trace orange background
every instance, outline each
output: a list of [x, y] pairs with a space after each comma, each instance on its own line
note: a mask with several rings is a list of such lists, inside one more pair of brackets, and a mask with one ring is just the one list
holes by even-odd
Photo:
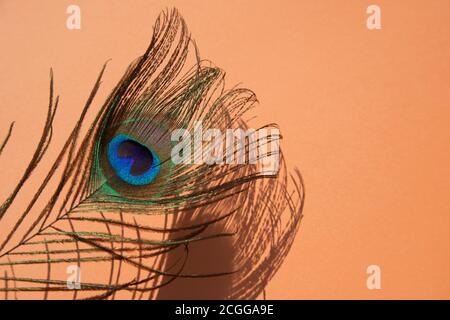
[[[149, 42], [156, 17], [164, 8], [176, 6], [185, 19], [202, 55], [227, 71], [229, 87], [239, 82], [255, 91], [261, 104], [255, 112], [258, 123], [277, 122], [285, 139], [282, 143], [289, 167], [297, 166], [304, 176], [306, 187], [305, 217], [293, 248], [279, 271], [267, 288], [267, 298], [283, 299], [328, 298], [450, 298], [450, 165], [450, 59], [450, 4], [449, 0], [391, 1], [207, 1], [78, 1], [0, 1], [0, 80], [1, 136], [5, 135], [10, 122], [16, 121], [13, 143], [8, 146], [7, 165], [2, 161], [0, 194], [3, 199], [16, 183], [27, 164], [39, 139], [47, 108], [49, 67], [54, 68], [55, 88], [61, 99], [56, 121], [54, 146], [50, 153], [60, 148], [76, 120], [103, 63], [111, 58], [103, 83], [94, 105], [99, 106], [132, 60], [142, 54]], [[382, 30], [369, 31], [366, 27], [366, 7], [374, 3], [381, 7]], [[366, 285], [366, 267], [372, 264], [381, 266], [381, 290], [367, 290]], [[82, 30], [68, 30], [66, 8], [70, 3], [81, 6]]]

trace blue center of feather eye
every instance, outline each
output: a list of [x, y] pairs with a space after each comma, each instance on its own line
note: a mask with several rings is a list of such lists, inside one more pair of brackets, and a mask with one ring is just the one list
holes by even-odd
[[132, 185], [146, 185], [153, 181], [159, 173], [161, 163], [159, 157], [151, 149], [132, 138], [124, 134], [119, 134], [110, 141], [108, 145], [107, 154], [108, 159], [112, 167], [120, 179]]

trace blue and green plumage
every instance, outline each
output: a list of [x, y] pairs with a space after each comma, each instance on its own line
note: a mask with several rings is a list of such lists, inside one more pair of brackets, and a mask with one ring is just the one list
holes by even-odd
[[127, 183], [133, 186], [140, 186], [147, 185], [153, 181], [157, 176], [160, 170], [161, 162], [157, 154], [152, 151], [149, 147], [129, 136], [124, 134], [119, 134], [110, 141], [107, 148], [107, 158], [109, 163], [114, 170], [118, 177]]

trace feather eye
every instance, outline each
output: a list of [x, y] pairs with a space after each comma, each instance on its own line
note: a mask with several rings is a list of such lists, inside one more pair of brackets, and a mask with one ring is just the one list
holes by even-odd
[[[176, 289], [184, 285], [201, 290], [220, 278], [225, 288], [218, 298], [256, 298], [282, 263], [292, 244], [302, 216], [304, 197], [303, 183], [299, 171], [289, 177], [281, 152], [279, 173], [264, 175], [258, 166], [239, 163], [223, 165], [192, 162], [174, 163], [171, 158], [175, 143], [171, 134], [179, 128], [194, 133], [199, 122], [206, 128], [225, 132], [228, 128], [249, 130], [242, 116], [257, 103], [255, 93], [243, 88], [225, 89], [224, 71], [200, 59], [182, 18], [175, 9], [162, 14], [155, 23], [153, 36], [147, 51], [133, 62], [101, 108], [82, 139], [80, 132], [85, 123], [85, 116], [99, 86], [103, 68], [77, 124], [49, 173], [26, 210], [19, 217], [0, 247], [0, 268], [5, 268], [2, 291], [48, 298], [55, 292], [65, 297], [105, 299], [112, 298], [173, 298], [185, 291]], [[74, 289], [67, 286], [67, 266], [79, 266], [82, 276], [79, 287]], [[51, 93], [48, 122], [42, 140], [47, 144], [55, 111]], [[247, 140], [234, 151], [234, 156], [251, 149], [257, 141]], [[51, 195], [43, 209], [37, 208], [36, 202], [45, 192]], [[201, 262], [220, 253], [217, 261], [226, 260], [215, 267]], [[202, 141], [195, 148], [206, 149], [209, 143]], [[197, 297], [192, 288], [186, 297]], [[39, 149], [36, 157], [40, 159], [43, 151]], [[198, 287], [191, 281], [201, 281]]]
[[125, 134], [119, 134], [112, 139], [108, 144], [106, 154], [107, 152], [107, 159], [109, 164], [120, 179], [131, 185], [147, 185], [154, 180], [159, 173], [161, 162], [157, 154], [144, 144]]

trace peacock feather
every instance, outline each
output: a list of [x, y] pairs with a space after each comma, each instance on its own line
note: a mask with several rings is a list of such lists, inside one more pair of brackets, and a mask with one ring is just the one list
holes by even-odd
[[[6, 299], [36, 298], [113, 299], [144, 299], [197, 298], [250, 299], [257, 298], [280, 266], [290, 249], [300, 224], [304, 200], [303, 182], [299, 170], [289, 175], [281, 151], [279, 171], [268, 175], [261, 170], [261, 165], [184, 162], [176, 164], [170, 159], [175, 143], [171, 135], [177, 128], [193, 132], [200, 121], [205, 129], [214, 128], [224, 132], [230, 128], [250, 129], [243, 116], [258, 103], [253, 91], [239, 87], [225, 88], [225, 72], [200, 57], [181, 15], [175, 9], [162, 13], [157, 19], [150, 44], [142, 56], [132, 63], [91, 122], [87, 116], [100, 84], [106, 65], [102, 69], [75, 126], [50, 169], [36, 189], [34, 196], [19, 214], [12, 209], [27, 182], [40, 163], [52, 140], [54, 119], [59, 103], [53, 92], [53, 72], [50, 77], [50, 96], [47, 116], [42, 135], [32, 159], [20, 180], [0, 208], [0, 220], [15, 218], [9, 229], [2, 231], [0, 246], [0, 289]], [[80, 283], [74, 288], [67, 282], [70, 265], [81, 271]], [[12, 125], [0, 150], [6, 152], [13, 127]], [[251, 150], [258, 141], [247, 141], [241, 148]], [[275, 124], [267, 124], [264, 129], [279, 129]], [[208, 147], [202, 142], [193, 149]]]

